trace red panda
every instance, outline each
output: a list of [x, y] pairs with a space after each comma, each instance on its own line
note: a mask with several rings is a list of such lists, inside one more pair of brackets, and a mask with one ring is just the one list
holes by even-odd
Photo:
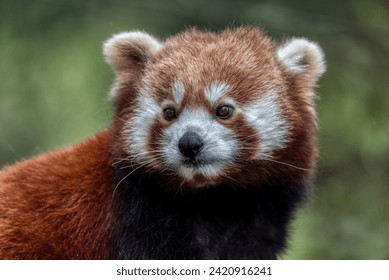
[[273, 41], [258, 27], [240, 27], [216, 33], [191, 29], [162, 41], [147, 33], [138, 31], [117, 34], [104, 43], [103, 50], [105, 58], [117, 75], [109, 95], [115, 106], [114, 119], [109, 127], [92, 138], [70, 147], [38, 156], [4, 168], [0, 173], [0, 259], [276, 259], [286, 246], [289, 224], [297, 208], [307, 197], [315, 170], [315, 161], [317, 156], [316, 119], [314, 99], [317, 80], [325, 71], [324, 55], [320, 47], [315, 43], [303, 38], [293, 38], [280, 42]]

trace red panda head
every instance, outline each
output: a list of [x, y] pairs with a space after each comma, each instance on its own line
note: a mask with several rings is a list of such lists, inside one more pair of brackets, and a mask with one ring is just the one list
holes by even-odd
[[301, 181], [308, 179], [314, 169], [316, 154], [316, 119], [314, 106], [315, 86], [318, 79], [325, 70], [324, 56], [318, 45], [305, 39], [294, 38], [281, 43], [274, 42], [259, 29], [252, 27], [243, 27], [218, 33], [204, 32], [193, 29], [169, 38], [163, 42], [144, 32], [130, 32], [116, 35], [104, 43], [104, 54], [107, 62], [111, 64], [117, 76], [110, 94], [116, 106], [114, 155], [133, 169], [159, 176], [167, 185], [194, 188], [219, 184], [242, 185], [258, 185], [273, 180]]

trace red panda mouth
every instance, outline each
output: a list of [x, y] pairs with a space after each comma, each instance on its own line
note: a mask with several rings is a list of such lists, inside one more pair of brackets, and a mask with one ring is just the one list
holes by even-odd
[[196, 158], [189, 158], [184, 161], [184, 165], [185, 165], [189, 167], [199, 167], [199, 166], [204, 164], [204, 163], [200, 161]]
[[182, 161], [181, 166], [197, 174], [197, 173], [201, 174], [203, 169], [212, 169], [214, 162], [210, 162], [200, 158], [189, 158]]
[[199, 167], [211, 165], [218, 164], [222, 163], [223, 161], [217, 159], [213, 159], [205, 157], [200, 156], [198, 157], [188, 158], [184, 159], [181, 161], [182, 165], [186, 166], [187, 167]]

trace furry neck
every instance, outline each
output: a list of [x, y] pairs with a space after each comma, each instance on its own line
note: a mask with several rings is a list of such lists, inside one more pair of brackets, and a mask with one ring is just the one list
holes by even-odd
[[133, 174], [124, 179], [128, 171], [118, 168], [117, 172], [122, 181], [115, 195], [119, 220], [112, 225], [111, 241], [113, 245], [112, 258], [127, 259], [274, 259], [285, 246], [287, 233], [287, 227], [297, 207], [305, 198], [306, 188], [303, 184], [292, 186], [273, 185], [259, 186], [247, 186], [243, 188], [233, 188], [229, 186], [219, 185], [195, 191], [165, 192], [159, 185], [157, 176]]

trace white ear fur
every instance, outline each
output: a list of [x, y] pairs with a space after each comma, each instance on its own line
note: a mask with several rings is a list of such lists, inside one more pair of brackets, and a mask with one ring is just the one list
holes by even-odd
[[131, 32], [124, 32], [114, 35], [103, 44], [103, 52], [106, 62], [113, 66], [115, 71], [120, 71], [137, 68], [145, 62], [162, 48], [163, 44], [153, 36], [145, 32], [139, 31], [135, 31]]
[[277, 57], [280, 62], [284, 65], [287, 71], [296, 74], [304, 74], [311, 86], [315, 85], [319, 77], [325, 72], [326, 68], [324, 53], [318, 44], [314, 42], [308, 40], [304, 38], [293, 38], [285, 43], [278, 47], [277, 53]]
[[[117, 75], [123, 72], [132, 74], [134, 78], [141, 72], [146, 62], [162, 48], [163, 44], [153, 36], [145, 32], [139, 31], [135, 31], [131, 32], [124, 32], [114, 35], [103, 44], [103, 52], [106, 62], [112, 66]], [[118, 93], [117, 83], [114, 84], [110, 91], [108, 96], [110, 100], [115, 100]]]

